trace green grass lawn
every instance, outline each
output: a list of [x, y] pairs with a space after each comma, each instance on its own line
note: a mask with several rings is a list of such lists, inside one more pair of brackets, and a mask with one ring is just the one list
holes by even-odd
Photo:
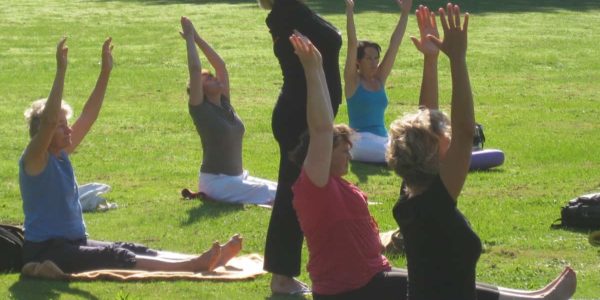
[[[72, 159], [79, 183], [104, 182], [114, 187], [107, 199], [119, 204], [119, 209], [105, 213], [85, 213], [88, 231], [93, 239], [139, 241], [153, 247], [191, 253], [201, 251], [214, 240], [225, 240], [238, 231], [245, 237], [244, 253], [262, 253], [270, 211], [252, 206], [240, 207], [183, 201], [178, 194], [183, 187], [195, 188], [201, 156], [199, 140], [187, 112], [185, 89], [187, 78], [185, 46], [178, 34], [180, 15], [189, 16], [202, 36], [214, 46], [228, 64], [231, 77], [232, 102], [246, 124], [244, 164], [254, 175], [276, 180], [279, 153], [270, 129], [271, 114], [281, 83], [281, 74], [271, 48], [271, 39], [263, 20], [267, 14], [251, 0], [114, 0], [47, 0], [2, 0], [0, 8], [0, 223], [21, 223], [23, 218], [18, 181], [18, 160], [28, 140], [23, 111], [35, 99], [47, 97], [55, 72], [55, 44], [62, 35], [68, 36], [69, 62], [64, 97], [79, 113], [98, 76], [101, 45], [106, 36], [113, 36], [115, 65], [100, 119]], [[486, 147], [504, 150], [507, 162], [496, 170], [470, 174], [458, 204], [481, 238], [485, 249], [478, 263], [477, 280], [514, 288], [530, 289], [542, 287], [568, 264], [578, 272], [577, 299], [600, 299], [600, 249], [589, 245], [586, 233], [548, 228], [559, 215], [560, 207], [570, 198], [600, 188], [600, 62], [597, 50], [600, 46], [600, 1], [512, 1], [470, 0], [459, 4], [471, 12], [468, 61], [474, 94], [477, 121], [485, 125]], [[112, 282], [74, 283], [26, 279], [14, 274], [0, 276], [0, 298], [5, 299], [124, 299], [263, 299], [270, 296], [268, 274], [253, 281], [234, 283], [185, 282], [117, 283]], [[386, 117], [388, 122], [416, 106], [421, 76], [422, 58], [406, 37], [387, 86], [390, 103]], [[398, 195], [400, 180], [385, 168], [353, 163], [348, 179], [361, 187], [378, 204], [370, 207], [382, 231], [397, 227], [390, 211]], [[357, 0], [356, 19], [359, 38], [369, 38], [386, 46], [399, 14], [392, 0]], [[345, 29], [344, 1], [322, 0], [308, 3], [341, 29]], [[440, 76], [442, 107], [447, 111], [450, 95], [448, 59], [441, 57]], [[415, 18], [411, 16], [406, 36], [418, 34]], [[342, 105], [336, 121], [347, 123], [346, 107]], [[394, 266], [405, 267], [405, 257], [392, 256]], [[443, 1], [425, 1], [432, 6], [439, 7]], [[300, 280], [310, 281], [304, 268]]]

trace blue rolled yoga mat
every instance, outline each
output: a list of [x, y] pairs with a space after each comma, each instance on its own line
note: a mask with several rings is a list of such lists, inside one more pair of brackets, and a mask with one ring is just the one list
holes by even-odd
[[504, 154], [501, 150], [495, 149], [484, 149], [478, 150], [472, 152], [470, 167], [470, 170], [484, 170], [498, 166], [502, 165], [504, 161]]

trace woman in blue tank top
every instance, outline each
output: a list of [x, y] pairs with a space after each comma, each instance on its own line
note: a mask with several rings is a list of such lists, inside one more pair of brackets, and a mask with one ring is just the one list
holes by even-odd
[[391, 37], [388, 49], [380, 63], [381, 47], [376, 43], [368, 41], [358, 41], [353, 16], [354, 0], [346, 0], [347, 32], [348, 41], [346, 62], [344, 70], [345, 90], [350, 125], [357, 133], [352, 152], [353, 160], [366, 162], [385, 163], [385, 154], [388, 141], [386, 127], [384, 123], [384, 115], [388, 100], [385, 90], [385, 82], [391, 71], [407, 25], [408, 17], [412, 4], [412, 0], [396, 0], [401, 9], [401, 16]]
[[185, 256], [176, 261], [171, 259], [164, 253], [131, 243], [115, 243], [95, 241], [88, 239], [82, 213], [77, 184], [69, 156], [82, 141], [99, 115], [112, 68], [112, 54], [111, 37], [104, 42], [102, 50], [102, 68], [95, 87], [86, 103], [80, 116], [71, 127], [67, 121], [73, 112], [69, 105], [61, 101], [67, 65], [67, 55], [66, 38], [62, 38], [58, 44], [56, 52], [57, 68], [55, 80], [48, 98], [35, 101], [25, 113], [29, 126], [30, 141], [19, 162], [19, 180], [25, 218], [25, 241], [23, 247], [23, 263], [50, 261], [66, 273], [103, 269], [135, 269], [155, 271], [189, 271], [194, 272], [210, 270], [219, 265], [224, 264], [239, 252], [242, 242], [240, 237], [236, 235], [225, 245], [213, 244], [211, 249], [199, 256]]

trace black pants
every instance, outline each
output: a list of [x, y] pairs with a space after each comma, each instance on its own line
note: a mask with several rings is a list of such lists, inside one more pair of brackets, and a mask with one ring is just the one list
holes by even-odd
[[[384, 300], [388, 299], [403, 300], [407, 298], [407, 270], [394, 268], [391, 271], [378, 273], [371, 280], [367, 285], [358, 289], [335, 295], [321, 295], [313, 292], [313, 299], [318, 300], [352, 300], [373, 299]], [[497, 300], [499, 297], [499, 292], [496, 286], [477, 283], [477, 300]]]
[[[272, 128], [274, 136], [279, 145], [280, 151], [280, 159], [277, 190], [271, 216], [266, 239], [264, 269], [272, 273], [292, 277], [300, 275], [301, 254], [303, 239], [303, 234], [300, 228], [295, 211], [292, 205], [293, 194], [291, 188], [300, 173], [300, 168], [291, 162], [288, 154], [298, 145], [300, 136], [307, 130], [306, 115], [305, 107], [290, 108], [281, 96], [273, 112], [272, 121]], [[337, 112], [338, 105], [333, 105], [334, 116]]]
[[393, 268], [391, 271], [383, 272], [377, 274], [364, 286], [358, 289], [335, 295], [321, 295], [313, 292], [313, 299], [318, 300], [329, 300], [340, 299], [349, 300], [376, 299], [380, 300], [393, 299], [405, 299], [407, 292], [407, 274], [406, 270]]
[[56, 264], [64, 273], [71, 273], [102, 269], [130, 269], [134, 267], [136, 263], [136, 255], [156, 256], [157, 252], [144, 246], [138, 244], [118, 242], [114, 243], [97, 241], [85, 239], [76, 240], [58, 239], [53, 239], [41, 242], [37, 242], [25, 241], [23, 248], [23, 263], [34, 262], [41, 262], [49, 260]]

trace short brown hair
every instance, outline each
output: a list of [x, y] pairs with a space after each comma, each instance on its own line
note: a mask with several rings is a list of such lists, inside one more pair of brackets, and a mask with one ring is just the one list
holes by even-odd
[[[289, 158], [293, 163], [299, 167], [301, 167], [306, 157], [310, 140], [310, 137], [308, 131], [305, 131], [300, 137], [299, 143], [289, 154]], [[354, 130], [345, 124], [338, 124], [334, 125], [333, 140], [333, 147], [335, 147], [341, 142], [347, 143], [351, 146], [353, 145], [352, 140], [353, 140]]]
[[414, 114], [407, 115], [400, 119], [395, 120], [390, 127], [390, 143], [386, 155], [386, 159], [390, 168], [398, 175], [402, 177], [408, 186], [415, 187], [426, 187], [436, 175], [439, 174], [439, 155], [440, 137], [444, 135], [450, 136], [450, 125], [448, 117], [440, 111], [420, 108], [418, 112]]
[[369, 47], [374, 48], [379, 56], [381, 52], [381, 46], [378, 44], [374, 42], [366, 40], [362, 40], [358, 42], [357, 51], [357, 59], [360, 60], [364, 57], [365, 53], [365, 49]]

